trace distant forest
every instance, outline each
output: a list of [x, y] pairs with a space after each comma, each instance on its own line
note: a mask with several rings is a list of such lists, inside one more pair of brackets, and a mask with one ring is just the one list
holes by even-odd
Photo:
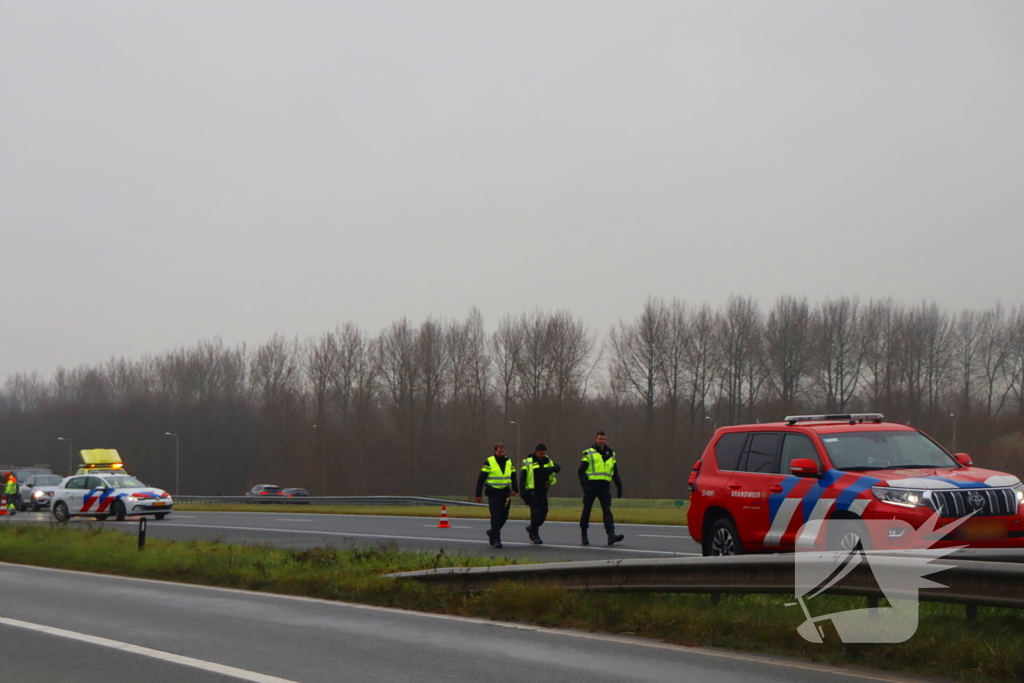
[[[916, 305], [842, 297], [815, 303], [783, 296], [766, 312], [750, 297], [734, 296], [719, 308], [651, 298], [637, 316], [599, 335], [568, 311], [540, 311], [502, 318], [491, 332], [476, 308], [463, 320], [397, 321], [375, 335], [349, 322], [307, 340], [276, 335], [260, 345], [228, 347], [217, 339], [139, 359], [115, 358], [101, 365], [57, 369], [50, 378], [26, 372], [8, 377], [0, 394], [0, 460], [20, 464], [48, 461], [58, 473], [68, 470], [68, 450], [99, 447], [118, 448], [129, 471], [148, 483], [174, 491], [176, 433], [180, 440], [181, 493], [239, 495], [258, 482], [307, 488], [315, 495], [470, 495], [480, 466], [498, 440], [520, 457], [543, 441], [555, 459], [573, 467], [598, 428], [606, 431], [619, 457], [627, 497], [685, 498], [687, 473], [717, 427], [736, 423], [776, 421], [791, 413], [879, 411], [889, 420], [917, 425], [950, 449], [971, 453], [977, 464], [1024, 475], [1024, 307], [949, 312], [932, 303]], [[579, 495], [573, 475], [560, 478], [554, 495]]]

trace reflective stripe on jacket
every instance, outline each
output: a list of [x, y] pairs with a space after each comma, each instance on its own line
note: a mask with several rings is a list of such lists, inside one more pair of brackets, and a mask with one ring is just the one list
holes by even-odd
[[592, 447], [585, 450], [582, 455], [583, 459], [587, 461], [588, 465], [586, 473], [587, 478], [591, 481], [602, 481], [611, 482], [616, 462], [613, 450], [606, 460], [602, 454]]
[[[555, 463], [549, 457], [547, 465], [542, 465], [535, 461], [532, 456], [528, 456], [523, 462], [522, 470], [526, 473], [525, 484], [525, 489], [530, 490], [535, 489], [535, 472], [538, 468], [545, 467], [553, 467]], [[552, 471], [548, 477], [548, 486], [553, 485], [558, 482], [555, 475]]]
[[496, 489], [511, 487], [514, 469], [514, 465], [511, 458], [508, 458], [504, 470], [498, 465], [496, 456], [490, 456], [485, 463], [481, 470], [487, 473], [486, 485]]

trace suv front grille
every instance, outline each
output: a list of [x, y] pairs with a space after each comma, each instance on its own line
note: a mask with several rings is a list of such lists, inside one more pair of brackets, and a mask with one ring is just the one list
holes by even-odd
[[941, 517], [952, 518], [960, 518], [977, 510], [976, 517], [1008, 516], [1017, 514], [1017, 500], [1015, 490], [1007, 488], [998, 489], [990, 488], [967, 489], [932, 491], [933, 504]]

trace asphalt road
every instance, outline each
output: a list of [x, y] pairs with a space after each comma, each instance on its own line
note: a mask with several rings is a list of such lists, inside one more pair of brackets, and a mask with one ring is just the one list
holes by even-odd
[[51, 680], [102, 683], [112, 680], [220, 682], [242, 680], [276, 683], [321, 681], [415, 683], [504, 679], [567, 683], [710, 681], [725, 683], [903, 681], [907, 679], [875, 672], [842, 670], [809, 663], [663, 645], [626, 636], [604, 636], [475, 619], [449, 617], [293, 597], [29, 567], [0, 563], [0, 641], [5, 645], [5, 675], [22, 680]]
[[[542, 527], [543, 546], [531, 543], [525, 531], [526, 521], [508, 521], [502, 533], [503, 549], [495, 550], [486, 541], [487, 520], [450, 519], [451, 528], [437, 528], [439, 519], [427, 517], [380, 516], [254, 512], [209, 512], [175, 511], [164, 520], [148, 520], [148, 538], [186, 540], [216, 540], [226, 543], [257, 543], [297, 549], [328, 545], [336, 547], [394, 545], [404, 549], [437, 552], [443, 547], [446, 554], [502, 555], [519, 558], [530, 558], [540, 562], [626, 558], [680, 557], [701, 554], [700, 548], [690, 537], [685, 526], [617, 525], [617, 531], [626, 535], [624, 542], [608, 547], [603, 527], [592, 525], [590, 531], [591, 546], [580, 545], [580, 529], [577, 523], [549, 522]], [[73, 519], [72, 524], [101, 524], [133, 534], [138, 529], [137, 519], [131, 518], [125, 522], [98, 522], [86, 517]], [[18, 523], [48, 523], [53, 520], [47, 511], [35, 513], [20, 513], [9, 520]]]

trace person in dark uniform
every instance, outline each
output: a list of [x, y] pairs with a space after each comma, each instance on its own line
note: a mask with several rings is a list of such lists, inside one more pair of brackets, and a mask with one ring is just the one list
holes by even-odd
[[514, 462], [505, 455], [505, 446], [501, 443], [496, 443], [494, 449], [494, 454], [487, 458], [478, 477], [475, 492], [476, 502], [481, 502], [481, 493], [485, 486], [490, 508], [491, 527], [487, 532], [490, 544], [497, 548], [502, 548], [500, 532], [508, 518], [512, 497], [518, 493]]
[[610, 484], [614, 481], [617, 488], [617, 497], [621, 498], [623, 489], [614, 450], [607, 446], [607, 437], [604, 431], [597, 431], [594, 445], [582, 452], [582, 460], [578, 473], [579, 479], [584, 490], [583, 501], [583, 509], [580, 522], [582, 545], [589, 545], [588, 530], [592, 506], [595, 499], [599, 500], [603, 513], [603, 520], [609, 546], [624, 540], [624, 535], [615, 533], [611, 502]]
[[548, 512], [548, 488], [556, 482], [555, 473], [560, 472], [561, 468], [548, 457], [546, 444], [538, 444], [533, 453], [524, 460], [520, 474], [520, 490], [524, 501], [530, 506], [531, 514], [531, 524], [525, 528], [533, 544], [542, 544], [543, 542], [539, 535], [539, 529], [546, 519]]

